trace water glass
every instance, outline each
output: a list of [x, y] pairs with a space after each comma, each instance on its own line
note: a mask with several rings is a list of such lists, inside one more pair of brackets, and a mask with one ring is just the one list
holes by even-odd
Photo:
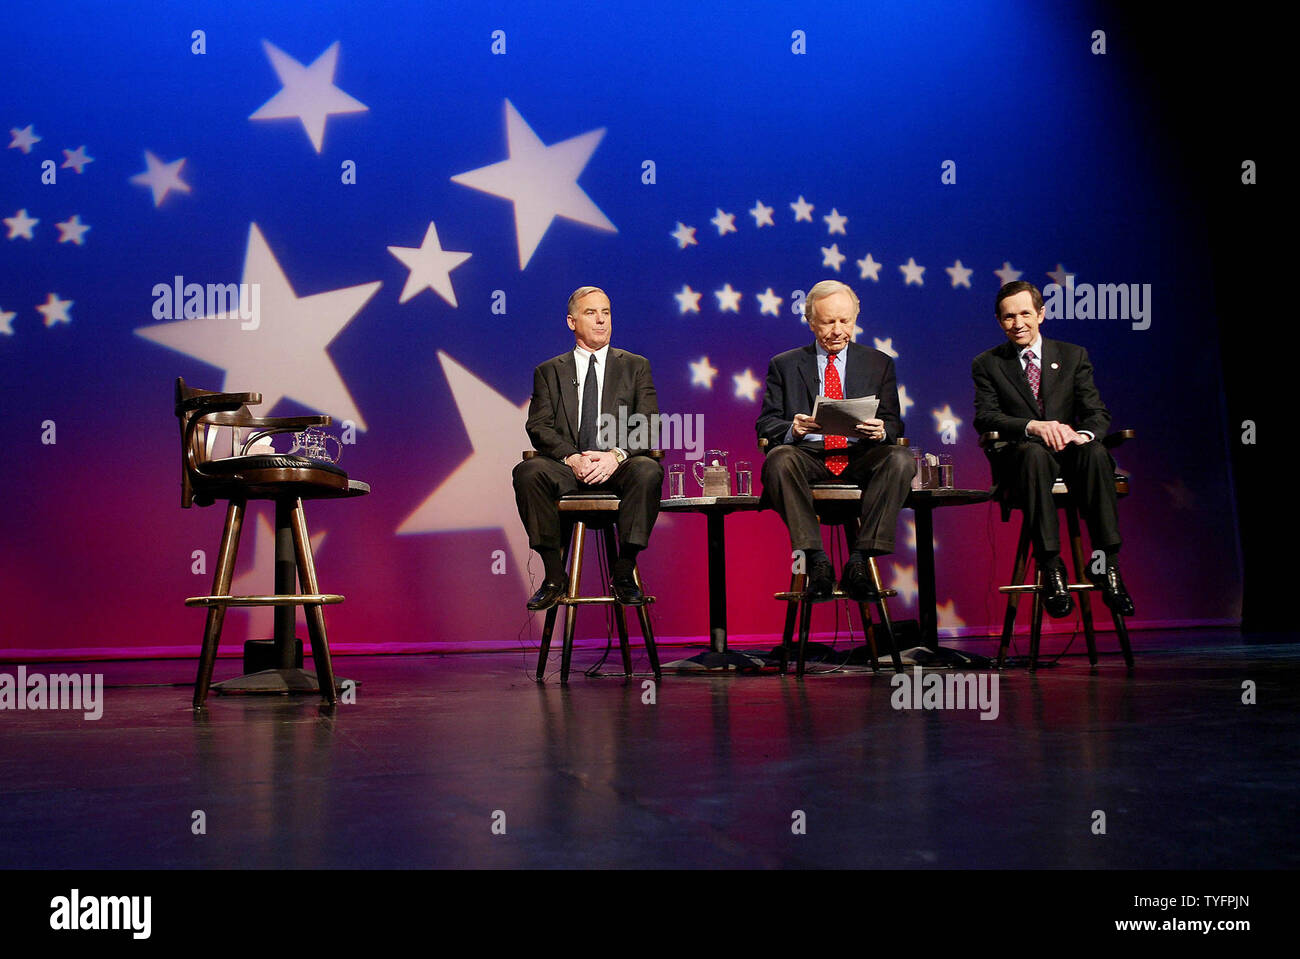
[[684, 498], [684, 482], [685, 468], [684, 464], [676, 463], [678, 464], [671, 464], [668, 469], [668, 482], [669, 498]]
[[738, 461], [736, 464], [736, 488], [735, 495], [740, 496], [752, 496], [752, 470], [750, 461]]

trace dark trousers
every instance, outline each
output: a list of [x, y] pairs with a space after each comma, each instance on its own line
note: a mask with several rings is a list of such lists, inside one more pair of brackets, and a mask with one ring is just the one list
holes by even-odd
[[1039, 442], [1019, 442], [996, 454], [1000, 459], [996, 466], [1000, 490], [1012, 506], [1022, 509], [1030, 532], [1035, 556], [1039, 558], [1060, 552], [1059, 520], [1051, 489], [1058, 476], [1063, 479], [1088, 528], [1092, 547], [1110, 552], [1118, 549], [1122, 540], [1119, 535], [1113, 458], [1101, 442], [1095, 440], [1084, 444], [1071, 444], [1057, 454]]
[[908, 448], [883, 444], [860, 452], [849, 452], [850, 461], [842, 475], [836, 477], [825, 466], [823, 451], [789, 444], [778, 446], [767, 454], [762, 470], [763, 497], [779, 513], [789, 529], [792, 548], [806, 551], [823, 548], [820, 523], [816, 515], [811, 484], [831, 482], [857, 485], [862, 488], [860, 529], [854, 548], [872, 556], [893, 552], [897, 517], [908, 494], [915, 469], [912, 454]]
[[513, 470], [513, 482], [519, 514], [528, 534], [530, 548], [536, 551], [551, 550], [562, 552], [564, 546], [557, 502], [562, 495], [583, 492], [615, 492], [620, 498], [618, 524], [619, 542], [645, 548], [658, 514], [662, 488], [663, 468], [657, 461], [646, 456], [632, 456], [625, 460], [604, 484], [591, 485], [581, 482], [564, 463], [540, 455], [519, 463]]

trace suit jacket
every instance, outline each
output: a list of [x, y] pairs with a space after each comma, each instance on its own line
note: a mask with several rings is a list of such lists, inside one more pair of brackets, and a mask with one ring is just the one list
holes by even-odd
[[[574, 352], [570, 350], [539, 365], [534, 372], [534, 386], [525, 428], [534, 448], [544, 455], [560, 461], [581, 450], [576, 446], [580, 427], [578, 415], [577, 373]], [[658, 412], [657, 397], [648, 360], [642, 356], [609, 346], [601, 394], [601, 412], [619, 419], [621, 407], [625, 421], [639, 413], [648, 418]], [[622, 447], [629, 456], [647, 453], [649, 449]], [[637, 421], [628, 424], [629, 434], [638, 426]], [[649, 436], [648, 430], [640, 434]]]
[[1068, 343], [1042, 338], [1040, 392], [1045, 412], [1040, 417], [1026, 376], [1020, 365], [1017, 348], [1009, 341], [981, 354], [973, 361], [972, 374], [975, 386], [975, 429], [980, 433], [996, 430], [1006, 440], [1023, 440], [1028, 422], [1032, 419], [1058, 420], [1077, 430], [1089, 430], [1100, 440], [1106, 435], [1111, 417], [1094, 383], [1092, 365], [1084, 348]]
[[[796, 414], [811, 414], [819, 388], [818, 361], [814, 343], [779, 354], [771, 360], [767, 374], [765, 395], [756, 426], [758, 437], [768, 439], [769, 448], [782, 444]], [[851, 398], [874, 395], [880, 399], [877, 417], [885, 423], [886, 443], [890, 443], [903, 434], [894, 363], [891, 357], [880, 351], [851, 342], [847, 347], [847, 381], [843, 383], [844, 397]], [[880, 444], [861, 439], [847, 451], [851, 456], [855, 449], [870, 448]]]
[[[1038, 437], [1026, 437], [1025, 429], [1031, 419], [1057, 420], [1077, 430], [1089, 430], [1099, 442], [1107, 433], [1111, 417], [1094, 383], [1092, 366], [1085, 348], [1043, 337], [1042, 344], [1040, 390], [1045, 412], [1039, 416], [1027, 377], [1021, 368], [1017, 348], [1008, 341], [979, 355], [973, 362], [972, 375], [975, 386], [975, 428], [978, 433], [997, 431], [1004, 441], [1043, 443]], [[1002, 475], [999, 451], [989, 450], [996, 497], [1000, 499], [1009, 494], [1010, 490]]]

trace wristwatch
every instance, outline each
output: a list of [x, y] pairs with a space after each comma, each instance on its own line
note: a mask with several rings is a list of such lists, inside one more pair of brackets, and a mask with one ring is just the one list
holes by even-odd
[[621, 465], [627, 458], [627, 454], [620, 449], [616, 448], [612, 452], [614, 453], [617, 462]]

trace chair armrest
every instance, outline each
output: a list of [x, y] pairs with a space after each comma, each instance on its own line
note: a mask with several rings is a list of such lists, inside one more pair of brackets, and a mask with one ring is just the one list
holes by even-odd
[[257, 392], [246, 392], [244, 393], [209, 393], [192, 396], [176, 402], [175, 411], [176, 415], [193, 410], [204, 410], [208, 412], [233, 411], [245, 405], [259, 405], [262, 401], [262, 395]]
[[1127, 441], [1135, 438], [1136, 432], [1132, 428], [1108, 433], [1102, 440], [1103, 445], [1109, 449], [1113, 449]]
[[332, 425], [332, 417], [325, 415], [314, 415], [294, 417], [257, 417], [249, 415], [236, 415], [232, 413], [218, 412], [204, 417], [204, 422], [209, 425], [255, 429], [269, 433], [297, 431], [311, 427]]
[[[657, 461], [662, 461], [665, 456], [664, 450], [652, 449], [641, 455], [646, 455]], [[541, 454], [536, 450], [524, 450], [521, 455], [521, 459], [526, 461], [535, 458]]]

